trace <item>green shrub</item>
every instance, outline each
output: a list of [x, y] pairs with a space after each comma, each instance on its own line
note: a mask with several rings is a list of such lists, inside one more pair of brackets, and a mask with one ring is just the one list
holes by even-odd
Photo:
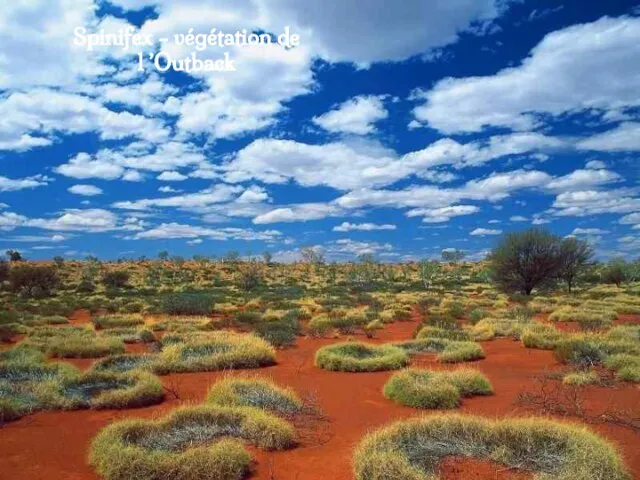
[[581, 338], [567, 338], [559, 341], [556, 345], [554, 352], [556, 359], [562, 363], [586, 367], [600, 364], [605, 356], [601, 348], [592, 341]]
[[307, 325], [307, 329], [310, 335], [316, 337], [322, 337], [326, 335], [333, 327], [331, 320], [328, 316], [323, 314], [312, 318]]
[[227, 378], [215, 383], [208, 393], [207, 398], [207, 403], [225, 406], [251, 407], [258, 408], [274, 413], [284, 415], [291, 415], [300, 411], [302, 407], [302, 402], [292, 389], [285, 389], [268, 380], [257, 378]]
[[102, 282], [106, 289], [118, 289], [123, 288], [127, 285], [130, 276], [128, 272], [119, 270], [117, 271], [111, 271], [104, 274], [102, 278]]
[[9, 284], [12, 291], [20, 294], [26, 297], [42, 298], [51, 295], [53, 291], [59, 285], [59, 279], [55, 268], [48, 266], [22, 264], [12, 266], [9, 275]]
[[145, 322], [141, 314], [132, 314], [124, 315], [101, 315], [92, 317], [92, 322], [96, 329], [108, 329], [120, 327], [131, 327], [141, 325]]
[[461, 397], [477, 395], [490, 395], [493, 391], [492, 386], [486, 377], [476, 370], [464, 369], [448, 372], [437, 372], [426, 370], [407, 369], [401, 372], [395, 373], [385, 384], [383, 391], [385, 397], [400, 404], [416, 408], [445, 409], [457, 407]]
[[375, 345], [356, 342], [349, 342], [335, 344], [323, 347], [316, 352], [315, 361], [315, 365], [326, 370], [356, 372], [366, 372], [398, 369], [404, 367], [408, 362], [408, 355], [400, 348], [389, 345]]
[[599, 382], [599, 377], [597, 373], [593, 371], [589, 371], [585, 372], [574, 372], [566, 374], [563, 378], [562, 382], [566, 385], [581, 386], [595, 384]]
[[89, 460], [99, 475], [107, 480], [121, 480], [131, 478], [139, 480], [178, 480], [195, 479], [220, 480], [241, 480], [249, 472], [251, 457], [236, 438], [265, 450], [281, 450], [292, 447], [295, 443], [294, 429], [286, 422], [257, 409], [249, 408], [233, 408], [208, 405], [182, 408], [159, 420], [127, 420], [113, 423], [101, 431], [93, 441], [90, 449]]
[[125, 352], [124, 345], [121, 339], [109, 337], [85, 337], [79, 336], [63, 337], [55, 337], [46, 345], [46, 352], [50, 357], [65, 358], [97, 358]]
[[164, 347], [153, 367], [154, 372], [161, 374], [247, 368], [257, 368], [275, 364], [275, 352], [272, 346], [264, 340], [250, 334], [238, 334], [230, 332], [214, 332], [210, 334], [187, 337], [182, 341], [178, 341], [172, 344], [168, 344], [167, 335], [163, 339]]
[[197, 293], [178, 293], [169, 295], [163, 299], [162, 312], [171, 315], [207, 315], [211, 314], [214, 304], [214, 298], [208, 295]]
[[444, 457], [455, 456], [473, 457], [482, 460], [490, 460], [536, 473], [535, 478], [561, 480], [630, 480], [631, 478], [615, 448], [605, 440], [584, 427], [547, 420], [543, 418], [491, 420], [479, 417], [445, 414], [437, 414], [398, 422], [367, 435], [355, 450], [354, 465], [356, 480], [421, 480], [426, 478], [437, 480], [439, 464]]

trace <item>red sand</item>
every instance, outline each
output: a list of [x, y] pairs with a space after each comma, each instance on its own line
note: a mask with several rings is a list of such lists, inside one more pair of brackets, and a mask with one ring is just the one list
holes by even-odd
[[[353, 448], [367, 432], [398, 419], [420, 415], [424, 412], [394, 404], [382, 397], [381, 388], [393, 372], [356, 374], [324, 371], [313, 366], [314, 354], [318, 348], [339, 340], [299, 338], [296, 347], [278, 352], [278, 365], [249, 373], [259, 375], [265, 375], [284, 385], [292, 386], [302, 397], [314, 397], [327, 417], [327, 421], [317, 421], [301, 429], [302, 443], [291, 451], [270, 453], [257, 451], [254, 478], [274, 480], [330, 480], [353, 479], [351, 459]], [[203, 402], [208, 389], [223, 373], [172, 374], [162, 378], [165, 385], [178, 392], [181, 400], [169, 399], [160, 405], [136, 410], [112, 411], [40, 412], [0, 428], [0, 479], [28, 479], [85, 480], [98, 478], [86, 463], [86, 456], [91, 440], [102, 427], [117, 419], [129, 417], [153, 417], [161, 415], [183, 403]], [[558, 369], [551, 352], [526, 349], [519, 343], [505, 338], [483, 343], [488, 358], [468, 365], [478, 368], [490, 378], [496, 392], [494, 396], [465, 399], [459, 411], [500, 418], [528, 413], [514, 404], [517, 394], [532, 384], [533, 377]], [[522, 480], [531, 478], [522, 472], [502, 471], [499, 465], [467, 459], [447, 459], [441, 466], [443, 478], [477, 480], [483, 479]], [[634, 412], [636, 418], [640, 412], [640, 391], [637, 387], [620, 385], [613, 388], [590, 387], [586, 391], [588, 411], [601, 411], [609, 405]], [[595, 425], [595, 429], [619, 447], [635, 477], [640, 478], [640, 444], [638, 436], [628, 429], [611, 425]], [[412, 338], [417, 321], [395, 323], [379, 333], [375, 343]], [[413, 365], [441, 369], [454, 368], [438, 364], [431, 355], [414, 360]], [[235, 371], [230, 375], [242, 375], [247, 373]]]

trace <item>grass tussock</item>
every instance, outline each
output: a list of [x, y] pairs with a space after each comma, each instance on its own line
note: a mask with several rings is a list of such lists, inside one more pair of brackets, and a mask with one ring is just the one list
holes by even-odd
[[266, 450], [283, 450], [295, 445], [295, 435], [292, 425], [259, 409], [206, 405], [178, 409], [166, 417], [155, 421], [143, 420], [127, 420], [114, 423], [102, 430], [92, 443], [88, 459], [100, 476], [108, 480], [122, 480], [134, 478], [141, 480], [165, 479], [170, 480], [202, 479], [213, 480], [241, 480], [249, 472], [251, 457], [242, 444], [244, 442]]
[[398, 403], [415, 408], [436, 409], [448, 409], [458, 407], [462, 397], [467, 397], [479, 395], [489, 395], [493, 393], [493, 388], [488, 379], [477, 370], [464, 368], [448, 372], [437, 372], [428, 370], [406, 369], [393, 375], [384, 386], [383, 391], [385, 397]]
[[468, 341], [453, 341], [442, 338], [420, 338], [417, 339], [394, 343], [393, 345], [404, 350], [411, 355], [423, 353], [438, 353], [437, 359], [442, 363], [457, 363], [478, 360], [486, 357], [481, 345], [477, 343]]
[[302, 401], [292, 389], [281, 387], [269, 380], [257, 377], [251, 378], [227, 378], [215, 383], [208, 393], [207, 398], [207, 403], [224, 406], [251, 407], [262, 409], [279, 415], [292, 415], [300, 411], [302, 407]]
[[538, 418], [495, 421], [479, 417], [447, 414], [439, 414], [398, 422], [368, 435], [355, 450], [354, 467], [356, 480], [438, 480], [438, 464], [445, 456], [461, 456], [490, 460], [536, 473], [534, 478], [541, 480], [626, 480], [631, 479], [617, 450], [605, 440], [584, 427], [556, 422]]
[[408, 364], [409, 358], [407, 354], [403, 349], [390, 345], [376, 345], [357, 342], [347, 342], [326, 346], [318, 350], [315, 357], [315, 365], [326, 370], [354, 372], [367, 372], [400, 369]]
[[221, 331], [203, 335], [187, 336], [165, 346], [152, 366], [155, 373], [162, 374], [186, 372], [213, 371], [228, 369], [257, 368], [274, 364], [276, 357], [275, 350], [267, 341], [250, 334], [239, 334], [231, 332]]

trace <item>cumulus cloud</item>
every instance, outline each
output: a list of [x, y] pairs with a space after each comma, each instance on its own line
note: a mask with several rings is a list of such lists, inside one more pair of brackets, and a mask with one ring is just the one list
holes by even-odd
[[72, 185], [68, 190], [71, 193], [84, 196], [94, 196], [102, 194], [103, 190], [98, 187], [91, 185], [82, 184]]
[[384, 224], [362, 223], [357, 224], [348, 222], [344, 222], [338, 226], [332, 227], [334, 232], [364, 231], [392, 230], [396, 230], [396, 225], [388, 224]]
[[[477, 132], [486, 127], [505, 127], [517, 130], [527, 130], [537, 127], [541, 121], [535, 114], [559, 115], [594, 109], [602, 112], [640, 105], [637, 89], [640, 78], [640, 65], [636, 60], [640, 54], [640, 17], [622, 17], [616, 18], [603, 17], [595, 22], [571, 26], [548, 34], [519, 66], [504, 69], [492, 76], [457, 78], [449, 78], [439, 81], [431, 90], [415, 95], [426, 102], [414, 109], [415, 120], [426, 123], [444, 133]], [[603, 147], [617, 149], [633, 143], [630, 132], [624, 131], [621, 138], [606, 138], [583, 143], [582, 148]]]
[[379, 96], [357, 96], [341, 104], [334, 109], [319, 116], [313, 118], [313, 123], [332, 133], [339, 133], [361, 135], [367, 135], [376, 132], [375, 123], [388, 117], [388, 113], [383, 102], [383, 98]]
[[281, 232], [274, 230], [256, 231], [251, 229], [235, 228], [230, 228], [213, 229], [205, 227], [181, 224], [173, 222], [171, 223], [163, 223], [156, 227], [143, 231], [137, 233], [131, 238], [136, 240], [145, 239], [197, 239], [202, 237], [214, 240], [236, 240], [253, 241], [257, 240], [266, 241], [272, 241], [282, 236]]
[[491, 236], [500, 235], [502, 232], [502, 230], [497, 229], [477, 228], [470, 232], [470, 235], [475, 236]]
[[27, 189], [32, 189], [34, 188], [48, 185], [51, 179], [42, 175], [38, 175], [29, 177], [17, 179], [8, 178], [0, 175], [0, 192], [4, 192], [17, 191]]

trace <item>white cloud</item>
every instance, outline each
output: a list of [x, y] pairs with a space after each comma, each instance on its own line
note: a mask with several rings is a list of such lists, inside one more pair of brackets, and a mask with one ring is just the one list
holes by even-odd
[[131, 210], [148, 210], [154, 208], [167, 208], [194, 209], [200, 207], [206, 207], [213, 204], [228, 202], [234, 198], [234, 197], [245, 189], [241, 187], [222, 184], [217, 184], [209, 188], [193, 193], [187, 193], [174, 196], [116, 202], [113, 206], [120, 209]]
[[391, 230], [396, 230], [397, 226], [390, 224], [382, 224], [364, 223], [356, 224], [348, 222], [344, 222], [338, 226], [332, 227], [334, 232], [364, 231]]
[[92, 185], [78, 184], [69, 188], [68, 191], [71, 193], [84, 196], [94, 196], [102, 194], [104, 190]]
[[589, 169], [593, 169], [597, 170], [602, 169], [606, 169], [606, 165], [603, 161], [595, 160], [591, 160], [586, 163], [585, 168]]
[[423, 216], [423, 223], [442, 223], [447, 222], [454, 217], [470, 215], [480, 211], [479, 207], [471, 205], [454, 205], [440, 208], [417, 208], [408, 211], [406, 215], [409, 217]]
[[306, 204], [299, 204], [276, 208], [256, 216], [253, 220], [253, 224], [266, 224], [282, 222], [302, 222], [320, 219], [333, 216], [341, 216], [345, 211], [336, 205], [320, 203], [308, 203]]
[[521, 133], [509, 135], [494, 136], [485, 141], [478, 141], [462, 144], [450, 139], [438, 140], [424, 149], [399, 156], [393, 151], [374, 141], [358, 140], [344, 141], [318, 145], [312, 145], [290, 140], [270, 139], [258, 139], [241, 150], [222, 167], [226, 182], [239, 182], [256, 179], [266, 183], [283, 184], [293, 179], [302, 186], [314, 186], [325, 185], [341, 190], [385, 186], [412, 175], [438, 182], [447, 182], [456, 178], [454, 174], [447, 172], [434, 172], [432, 168], [450, 165], [458, 169], [481, 165], [494, 159], [509, 155], [516, 155], [538, 150], [564, 148], [567, 142], [535, 133]]
[[166, 171], [159, 174], [156, 178], [161, 181], [183, 181], [187, 179], [188, 177], [176, 171]]
[[319, 116], [313, 118], [313, 123], [332, 133], [340, 133], [360, 135], [366, 135], [376, 133], [375, 123], [388, 117], [388, 113], [383, 102], [383, 98], [379, 96], [357, 96], [341, 104], [334, 109]]
[[629, 213], [640, 211], [640, 198], [633, 197], [633, 193], [625, 189], [619, 189], [617, 190], [601, 191], [593, 190], [566, 192], [559, 194], [556, 198], [552, 206], [551, 213], [556, 216], [585, 216], [612, 213]]
[[640, 206], [638, 209], [639, 211], [635, 213], [629, 214], [624, 216], [620, 219], [619, 223], [624, 224], [640, 224]]
[[619, 174], [605, 169], [588, 169], [584, 170], [576, 170], [567, 175], [553, 179], [545, 186], [549, 189], [564, 192], [570, 190], [576, 190], [587, 189], [591, 187], [613, 183], [621, 180], [622, 178]]
[[42, 186], [47, 186], [51, 179], [42, 175], [37, 175], [29, 177], [17, 179], [13, 179], [2, 176], [0, 176], [0, 192], [18, 191], [25, 189], [31, 189]]
[[70, 159], [67, 163], [60, 165], [54, 169], [59, 174], [78, 179], [98, 178], [105, 180], [111, 180], [120, 179], [135, 182], [145, 179], [138, 170], [158, 172], [172, 171], [174, 169], [205, 164], [206, 160], [204, 154], [192, 144], [173, 141], [156, 146], [148, 143], [137, 142], [128, 145], [119, 150], [102, 149], [92, 156], [83, 152]]
[[[578, 148], [584, 150], [593, 150], [611, 152], [615, 152], [636, 151], [640, 150], [640, 123], [634, 122], [621, 123], [618, 127], [600, 134], [594, 135], [578, 143]], [[640, 77], [640, 72], [637, 76]]]
[[607, 230], [602, 229], [598, 228], [576, 228], [572, 231], [571, 235], [577, 236], [578, 235], [603, 235], [609, 233], [609, 231]]
[[527, 222], [528, 220], [528, 218], [520, 215], [514, 215], [516, 216], [512, 216], [508, 219], [512, 222]]
[[[640, 18], [630, 17], [604, 18], [591, 23], [575, 25], [548, 34], [519, 66], [505, 69], [492, 76], [443, 79], [434, 88], [421, 94], [426, 103], [415, 108], [414, 113], [417, 120], [426, 123], [444, 133], [477, 132], [488, 126], [506, 127], [518, 130], [528, 130], [541, 123], [535, 113], [558, 115], [593, 109], [604, 112], [640, 105], [637, 89], [640, 78], [640, 65], [636, 60], [640, 55]], [[608, 140], [604, 143], [619, 149], [620, 142]], [[591, 148], [593, 144], [588, 141], [583, 147]], [[628, 146], [625, 139], [623, 146]]]
[[502, 230], [496, 229], [477, 228], [471, 232], [470, 231], [470, 235], [475, 236], [491, 236], [500, 235], [502, 232]]
[[472, 30], [477, 33], [490, 21], [499, 16], [508, 3], [489, 0], [450, 0], [446, 2], [427, 2], [420, 0], [405, 0], [401, 2], [389, 2], [385, 0], [311, 0], [300, 2], [294, 0], [261, 0], [260, 4], [275, 25], [296, 25], [303, 34], [303, 38], [320, 56], [332, 62], [349, 61], [363, 65], [380, 61], [397, 61], [454, 43], [458, 38], [459, 33]]
[[368, 242], [356, 241], [349, 239], [339, 239], [334, 242], [327, 244], [324, 249], [329, 256], [355, 255], [356, 256], [367, 254], [374, 254], [382, 252], [389, 252], [393, 250], [393, 246], [388, 243]]
[[24, 150], [28, 147], [50, 144], [57, 134], [74, 134], [90, 132], [98, 132], [102, 140], [115, 140], [136, 137], [154, 143], [166, 141], [170, 132], [160, 120], [130, 113], [125, 111], [115, 112], [106, 108], [98, 102], [86, 96], [47, 89], [33, 89], [26, 92], [14, 92], [0, 99], [0, 130], [2, 134], [0, 141], [5, 148], [14, 147], [19, 150]]
[[255, 231], [251, 229], [235, 228], [227, 228], [213, 229], [205, 227], [180, 224], [173, 222], [171, 223], [164, 223], [151, 229], [136, 233], [132, 238], [136, 240], [143, 239], [196, 239], [201, 237], [216, 240], [271, 241], [278, 239], [283, 234], [276, 230]]

